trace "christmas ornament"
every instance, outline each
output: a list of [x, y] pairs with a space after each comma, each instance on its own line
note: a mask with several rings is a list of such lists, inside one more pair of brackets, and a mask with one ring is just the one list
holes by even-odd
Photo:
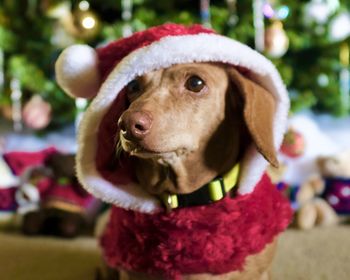
[[100, 21], [97, 15], [90, 8], [90, 4], [86, 1], [81, 1], [78, 6], [78, 8], [74, 10], [72, 14], [73, 20], [73, 26], [69, 30], [74, 37], [86, 40], [94, 39], [98, 33], [100, 29]]
[[47, 14], [49, 17], [57, 19], [58, 23], [55, 27], [54, 34], [52, 40], [54, 44], [59, 46], [64, 45], [69, 45], [71, 41], [75, 38], [86, 40], [93, 39], [98, 33], [100, 29], [100, 21], [98, 17], [90, 8], [89, 2], [85, 1], [80, 1], [76, 8], [71, 13], [71, 3], [68, 1], [64, 1], [56, 5], [52, 5], [47, 11]]
[[305, 141], [303, 135], [300, 133], [291, 128], [290, 127], [284, 137], [280, 151], [285, 155], [292, 158], [295, 158], [300, 156], [304, 153], [305, 149]]
[[53, 28], [51, 40], [52, 45], [53, 45], [59, 48], [64, 48], [75, 43], [76, 39], [68, 33], [64, 27], [61, 23], [62, 22], [57, 22]]
[[51, 43], [59, 48], [63, 48], [75, 43], [75, 38], [66, 30], [74, 29], [73, 22], [73, 18], [71, 12], [71, 5], [68, 1], [64, 1], [57, 4], [53, 4], [49, 1], [42, 1], [42, 8], [47, 16], [56, 20], [56, 22], [53, 27], [52, 35], [51, 39]]
[[211, 27], [210, 9], [210, 0], [201, 0], [200, 3], [200, 12], [201, 20], [202, 24], [206, 27]]
[[121, 1], [122, 9], [122, 19], [124, 22], [122, 33], [123, 37], [127, 37], [131, 35], [133, 33], [131, 24], [130, 23], [130, 22], [132, 18], [132, 7], [133, 5], [132, 0], [123, 0]]
[[43, 0], [41, 4], [41, 8], [45, 14], [47, 16], [51, 18], [58, 19], [65, 17], [69, 14], [70, 14], [71, 7], [71, 3], [68, 1], [64, 1], [56, 3], [51, 3], [51, 1], [49, 0]]
[[51, 113], [52, 109], [50, 104], [43, 100], [40, 95], [35, 95], [31, 97], [31, 98], [25, 105], [23, 111], [23, 119], [27, 127], [37, 130], [45, 128], [50, 122], [51, 120]]
[[348, 12], [343, 12], [337, 16], [330, 22], [329, 27], [329, 37], [332, 42], [339, 41], [343, 40], [350, 36], [350, 13]]
[[[286, 19], [289, 14], [289, 7], [285, 5], [279, 6], [271, 5], [275, 3], [271, 1], [262, 1], [265, 3], [259, 3], [259, 7], [255, 9], [261, 9], [263, 15], [272, 21], [272, 24], [262, 33], [261, 31], [260, 37], [264, 33], [263, 38], [258, 38], [264, 42], [260, 42], [261, 51], [265, 51], [269, 56], [277, 58], [283, 56], [286, 51], [288, 50], [289, 40], [283, 28], [282, 20]], [[261, 26], [264, 23], [260, 23]], [[264, 28], [263, 26], [259, 28]], [[258, 15], [261, 16], [261, 14]]]
[[20, 83], [18, 79], [13, 78], [10, 83], [11, 94], [12, 108], [12, 115], [13, 125], [14, 131], [18, 132], [22, 130], [23, 127], [22, 122], [22, 102], [21, 104], [22, 92], [20, 87]]
[[268, 55], [272, 57], [277, 58], [281, 57], [287, 52], [289, 45], [289, 40], [287, 35], [283, 27], [283, 25], [281, 21], [275, 21], [266, 29], [265, 34], [264, 43], [265, 41], [265, 50]]

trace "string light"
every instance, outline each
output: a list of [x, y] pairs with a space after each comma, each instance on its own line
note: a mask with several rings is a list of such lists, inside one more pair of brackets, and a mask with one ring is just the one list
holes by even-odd
[[89, 10], [90, 6], [89, 2], [87, 1], [81, 1], [78, 6], [80, 10], [85, 11]]
[[92, 17], [91, 16], [87, 16], [82, 19], [82, 26], [86, 29], [92, 29], [94, 28], [96, 24], [96, 20]]
[[11, 95], [12, 107], [12, 111], [13, 127], [16, 132], [20, 132], [23, 128], [22, 119], [22, 105], [21, 100], [22, 96], [22, 92], [20, 87], [20, 83], [18, 79], [13, 78], [10, 83]]

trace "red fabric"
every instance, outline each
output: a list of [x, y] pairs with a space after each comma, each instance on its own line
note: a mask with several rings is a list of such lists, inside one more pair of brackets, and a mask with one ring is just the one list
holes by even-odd
[[43, 165], [45, 160], [51, 155], [58, 152], [57, 151], [56, 149], [52, 147], [36, 152], [9, 152], [3, 155], [4, 158], [7, 163], [15, 175], [20, 176], [27, 168], [36, 166]]
[[[84, 190], [78, 182], [72, 182], [64, 185], [60, 184], [51, 178], [44, 178], [38, 182], [37, 187], [39, 191], [42, 203], [44, 204], [50, 200], [63, 201], [86, 209], [91, 205], [95, 198]], [[52, 147], [36, 152], [10, 152], [3, 155], [5, 160], [15, 175], [20, 176], [27, 168], [44, 165], [46, 160], [52, 155], [59, 152], [54, 148]], [[12, 206], [10, 207], [16, 206], [15, 197], [15, 192], [18, 188], [13, 188], [6, 191], [0, 191], [0, 208], [9, 208], [4, 206], [9, 204], [11, 198]]]
[[119, 118], [128, 106], [124, 90], [118, 96], [111, 106], [109, 110], [105, 115], [102, 120], [99, 127], [97, 138], [96, 167], [102, 177], [116, 185], [125, 185], [132, 182], [133, 176], [128, 155], [123, 152], [120, 158], [116, 158], [116, 144], [119, 139], [119, 131], [117, 123]]
[[162, 274], [168, 279], [181, 279], [181, 274], [191, 274], [202, 273], [221, 274], [242, 269], [247, 256], [258, 253], [280, 233], [287, 227], [292, 217], [292, 213], [288, 202], [271, 182], [265, 174], [262, 179], [256, 187], [253, 193], [232, 198], [227, 197], [220, 201], [207, 206], [193, 207], [175, 210], [169, 213], [146, 214], [115, 207], [112, 210], [110, 221], [101, 240], [105, 258], [108, 264], [112, 267], [158, 275]]
[[114, 67], [126, 56], [133, 51], [137, 49], [148, 45], [166, 36], [186, 35], [190, 35], [204, 33], [214, 33], [214, 31], [206, 28], [200, 25], [193, 25], [189, 27], [186, 27], [182, 25], [170, 23], [150, 28], [144, 31], [134, 33], [132, 36], [115, 41], [103, 47], [97, 49], [97, 52], [99, 60], [99, 68], [101, 75], [103, 81]]
[[17, 204], [15, 198], [16, 188], [1, 188], [0, 186], [0, 212], [3, 211], [13, 211], [17, 208]]

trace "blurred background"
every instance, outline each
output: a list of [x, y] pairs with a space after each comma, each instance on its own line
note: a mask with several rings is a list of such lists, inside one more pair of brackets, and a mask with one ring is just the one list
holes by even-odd
[[[181, 23], [187, 25], [198, 23], [214, 28], [217, 32], [247, 44], [271, 59], [280, 72], [287, 87], [291, 101], [289, 127], [280, 152], [281, 167], [277, 170], [270, 169], [271, 176], [290, 200], [295, 212], [294, 226], [284, 235], [282, 249], [278, 253], [278, 264], [273, 268], [277, 279], [346, 279], [350, 273], [343, 264], [350, 261], [348, 232], [347, 226], [350, 206], [350, 0], [254, 0], [250, 1], [226, 0], [199, 0], [195, 1], [177, 0], [162, 1], [150, 0], [20, 0], [0, 0], [0, 231], [21, 232], [31, 236], [51, 235], [69, 237], [92, 235], [95, 222], [107, 207], [84, 193], [75, 178], [73, 157], [76, 150], [76, 127], [89, 102], [84, 99], [72, 99], [63, 93], [55, 81], [54, 64], [61, 51], [72, 44], [82, 43], [97, 47], [144, 29], [167, 22]], [[97, 260], [96, 245], [87, 239], [79, 240], [74, 243], [52, 243], [39, 239], [47, 245], [45, 253], [54, 254], [59, 259], [59, 249], [81, 247], [91, 253], [90, 264], [79, 271], [73, 267], [64, 279], [93, 279], [91, 269]], [[7, 259], [15, 246], [18, 253], [28, 244], [17, 235], [0, 234], [0, 241], [9, 244], [8, 251], [0, 249], [0, 261]], [[79, 193], [79, 199], [73, 199], [68, 207], [52, 201], [58, 200], [56, 189], [62, 186], [72, 189], [71, 193]], [[8, 276], [0, 279], [27, 279], [18, 273], [18, 264], [12, 260], [0, 268]], [[42, 265], [23, 255], [20, 267], [24, 271], [32, 271], [33, 266], [43, 273]], [[43, 220], [58, 216], [65, 223], [54, 230], [46, 230], [53, 225]], [[31, 240], [33, 253], [44, 253], [38, 249], [39, 241]], [[41, 207], [48, 201], [46, 209], [50, 208], [50, 213], [41, 213]], [[48, 272], [39, 279], [57, 279]], [[71, 256], [73, 261], [80, 258], [79, 253]], [[292, 266], [287, 264], [290, 260], [288, 256], [292, 256]], [[67, 211], [76, 215], [65, 216]], [[69, 167], [62, 173], [62, 166]], [[52, 263], [46, 267], [52, 269]]]
[[[289, 90], [292, 101], [292, 111], [296, 112], [308, 108], [315, 112], [325, 113], [334, 116], [346, 116], [350, 113], [348, 68], [349, 60], [349, 46], [350, 20], [348, 0], [253, 1], [218, 0], [201, 1], [107, 0], [103, 1], [93, 0], [88, 1], [24, 0], [18, 1], [2, 0], [0, 6], [0, 102], [2, 118], [12, 120], [18, 118], [23, 122], [23, 126], [40, 130], [60, 127], [74, 120], [77, 110], [83, 104], [76, 104], [62, 93], [55, 82], [53, 67], [55, 60], [62, 49], [74, 43], [87, 43], [93, 46], [102, 45], [110, 41], [154, 25], [170, 22], [187, 24], [200, 23], [213, 27], [217, 32], [246, 43], [271, 58], [279, 70]], [[15, 111], [17, 98], [25, 111], [32, 111], [39, 106], [43, 116], [35, 122]]]

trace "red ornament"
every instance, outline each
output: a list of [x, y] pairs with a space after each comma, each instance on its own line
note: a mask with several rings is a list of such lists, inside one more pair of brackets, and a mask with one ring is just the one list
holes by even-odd
[[289, 157], [294, 158], [301, 156], [304, 152], [305, 148], [305, 141], [303, 135], [293, 129], [288, 129], [287, 133], [285, 134], [283, 142], [280, 150], [282, 154], [283, 154]]
[[37, 130], [45, 128], [50, 122], [51, 120], [51, 113], [52, 109], [50, 104], [45, 101], [38, 95], [34, 95], [25, 105], [23, 111], [23, 119], [26, 125], [31, 128]]

